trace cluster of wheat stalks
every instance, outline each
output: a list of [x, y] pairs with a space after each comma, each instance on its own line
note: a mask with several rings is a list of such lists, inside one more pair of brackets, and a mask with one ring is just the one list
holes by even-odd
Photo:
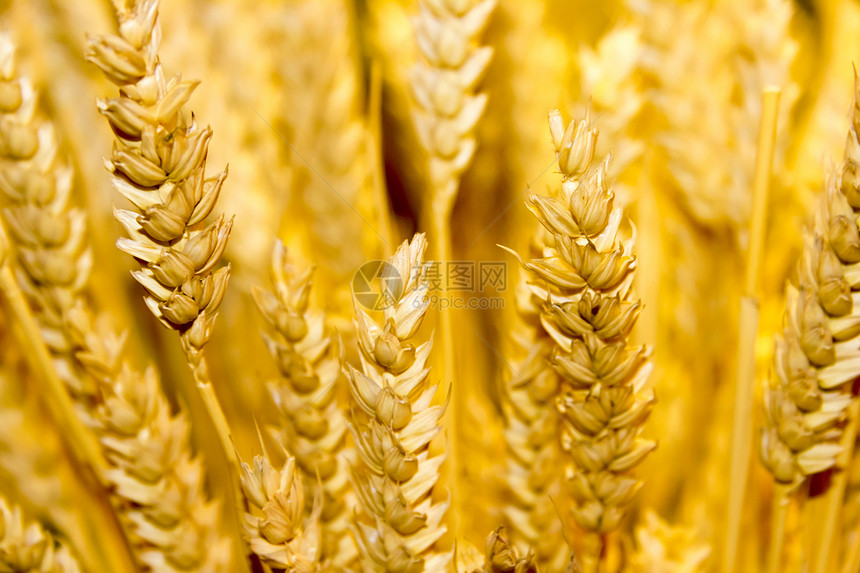
[[860, 248], [860, 79], [851, 73], [860, 9], [855, 0], [606, 0], [285, 0], [278, 2], [179, 0], [13, 0], [0, 8], [0, 572], [344, 572], [441, 573], [781, 571], [860, 573]]

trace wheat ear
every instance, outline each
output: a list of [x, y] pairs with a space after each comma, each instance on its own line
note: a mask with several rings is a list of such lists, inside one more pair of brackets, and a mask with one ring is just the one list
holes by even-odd
[[485, 543], [485, 562], [482, 570], [477, 570], [473, 573], [506, 573], [510, 572], [521, 573], [537, 573], [538, 569], [531, 549], [525, 556], [520, 556], [516, 548], [510, 543], [504, 528], [500, 526], [489, 535]]
[[[22, 133], [27, 126], [37, 138], [29, 158], [7, 156], [0, 173], [0, 188], [14, 203], [4, 211], [21, 266], [16, 278], [29, 300], [56, 369], [76, 403], [79, 416], [96, 433], [105, 467], [101, 475], [113, 488], [114, 500], [139, 560], [154, 571], [226, 570], [230, 553], [219, 533], [218, 509], [203, 492], [203, 473], [200, 461], [191, 457], [189, 424], [184, 416], [173, 416], [152, 369], [141, 375], [123, 363], [125, 335], [116, 335], [106, 320], [96, 323], [84, 293], [90, 275], [83, 215], [68, 206], [72, 174], [57, 158], [57, 143], [49, 123], [18, 126]], [[33, 91], [20, 83], [25, 101], [33, 108]]]
[[844, 159], [838, 171], [830, 175], [819, 201], [813, 227], [806, 234], [798, 270], [797, 283], [788, 285], [783, 334], [776, 343], [772, 376], [764, 397], [767, 420], [761, 436], [761, 458], [778, 482], [797, 486], [808, 476], [832, 468], [841, 449], [838, 443], [842, 433], [840, 423], [851, 400], [849, 384], [860, 367], [860, 356], [853, 341], [860, 332], [860, 313], [854, 303], [860, 282], [854, 263], [860, 262], [860, 231], [855, 220], [860, 208], [860, 81], [855, 80], [855, 99]]
[[[860, 329], [860, 312], [855, 303], [860, 281], [856, 268], [860, 258], [860, 234], [856, 220], [860, 206], [860, 83], [855, 73], [854, 103], [843, 162], [836, 172], [829, 175], [819, 202], [813, 226], [806, 232], [796, 283], [788, 285], [783, 334], [776, 342], [772, 375], [764, 395], [766, 423], [761, 433], [760, 449], [762, 460], [783, 490], [797, 489], [809, 476], [850, 462], [850, 456], [840, 444], [852, 402], [851, 385], [860, 367], [860, 356], [856, 342]], [[823, 528], [833, 527], [845, 486], [844, 471], [831, 484], [829, 515]], [[826, 538], [821, 557], [827, 559], [831, 540]], [[781, 538], [774, 538], [773, 545], [781, 546]], [[778, 563], [779, 555], [773, 554], [772, 564]]]
[[9, 504], [5, 499], [0, 498], [0, 556], [0, 570], [14, 572], [27, 572], [80, 573], [81, 569], [76, 559], [68, 547], [53, 538], [39, 523], [26, 521], [20, 508]]
[[543, 301], [535, 298], [528, 287], [527, 278], [521, 276], [517, 289], [517, 305], [518, 315], [512, 339], [522, 357], [516, 359], [512, 369], [514, 374], [506, 383], [505, 408], [507, 423], [504, 433], [508, 455], [505, 477], [509, 500], [502, 509], [513, 540], [520, 547], [534, 547], [538, 564], [560, 568], [566, 554], [561, 526], [552, 497], [559, 481], [556, 469], [561, 462], [558, 435], [560, 420], [552, 401], [559, 391], [559, 376], [548, 362], [555, 344], [540, 324], [540, 312]]
[[[540, 322], [555, 343], [548, 361], [559, 377], [562, 385], [554, 400], [563, 420], [560, 446], [569, 456], [565, 477], [574, 503], [573, 514], [578, 525], [591, 534], [606, 534], [619, 526], [626, 506], [643, 483], [630, 473], [657, 444], [639, 437], [654, 400], [653, 391], [644, 389], [650, 369], [648, 348], [629, 344], [628, 338], [641, 306], [631, 291], [635, 268], [633, 227], [620, 207], [615, 207], [606, 176], [610, 157], [597, 165], [591, 164], [599, 131], [591, 125], [589, 116], [564, 126], [560, 113], [554, 111], [549, 114], [550, 131], [557, 153], [563, 183], [557, 197], [531, 195], [527, 204], [551, 238], [540, 257], [521, 262], [532, 278], [530, 289], [539, 300], [545, 301], [540, 310]], [[594, 562], [598, 557], [599, 548], [593, 542], [588, 557]]]
[[315, 500], [313, 510], [305, 516], [304, 490], [301, 473], [297, 468], [296, 459], [288, 455], [284, 466], [278, 471], [272, 464], [268, 454], [265, 450], [263, 456], [254, 456], [253, 467], [243, 462], [241, 479], [243, 490], [251, 506], [246, 511], [243, 525], [245, 537], [252, 552], [268, 567], [292, 573], [311, 573], [320, 571], [321, 547], [320, 516], [321, 504], [319, 499]]
[[[107, 119], [116, 137], [111, 159], [105, 161], [115, 189], [135, 206], [135, 211], [117, 209], [114, 214], [129, 236], [116, 241], [118, 248], [137, 259], [142, 268], [131, 274], [147, 291], [144, 301], [152, 313], [167, 327], [179, 332], [182, 347], [234, 474], [238, 463], [227, 423], [213, 390], [203, 350], [210, 338], [217, 312], [224, 296], [230, 271], [230, 265], [216, 269], [232, 228], [232, 221], [220, 216], [208, 225], [203, 223], [213, 210], [227, 175], [226, 169], [215, 177], [206, 178], [206, 159], [212, 129], [200, 127], [186, 105], [198, 82], [181, 80], [180, 75], [166, 80], [158, 56], [160, 29], [158, 25], [158, 0], [137, 0], [131, 10], [119, 9], [119, 36], [110, 35], [90, 37], [85, 58], [100, 68], [107, 78], [120, 87], [120, 97], [99, 101], [99, 110]], [[238, 478], [234, 475], [234, 486], [238, 490]]]
[[151, 367], [141, 374], [123, 362], [125, 336], [113, 332], [105, 318], [95, 320], [90, 309], [82, 301], [68, 313], [66, 326], [74, 342], [72, 350], [78, 363], [100, 387], [101, 401], [96, 410], [97, 432], [111, 466], [106, 475], [115, 490], [115, 500], [128, 531], [138, 560], [155, 572], [192, 571], [230, 571], [232, 541], [222, 533], [219, 504], [206, 495], [202, 462], [191, 454], [189, 422], [184, 414], [174, 415], [166, 398], [160, 389], [156, 372]]
[[[108, 546], [94, 554], [101, 565], [119, 571], [131, 570], [132, 565], [120, 527], [105, 497], [107, 464], [95, 435], [85, 428], [93, 425], [92, 412], [97, 392], [95, 383], [82, 380], [70, 351], [70, 341], [65, 332], [64, 319], [88, 278], [89, 259], [84, 241], [84, 223], [82, 214], [67, 207], [71, 185], [71, 172], [57, 159], [57, 144], [51, 124], [37, 116], [37, 95], [27, 78], [16, 75], [13, 43], [10, 34], [0, 34], [0, 161], [0, 190], [7, 200], [2, 214], [12, 234], [9, 238], [0, 226], [0, 286], [18, 326], [23, 350], [38, 381], [37, 393], [61, 429], [61, 442], [72, 457], [74, 471], [81, 477], [79, 502], [95, 515], [102, 527], [99, 542]], [[17, 266], [7, 257], [12, 246]], [[16, 438], [16, 449], [26, 443]], [[51, 439], [44, 439], [45, 448], [50, 448]]]
[[273, 398], [283, 415], [283, 424], [273, 428], [286, 450], [295, 456], [295, 463], [301, 472], [306, 489], [314, 491], [319, 479], [323, 491], [322, 522], [323, 559], [338, 567], [348, 565], [357, 554], [352, 538], [347, 534], [349, 473], [343, 453], [347, 423], [335, 400], [343, 377], [342, 350], [338, 339], [327, 325], [325, 316], [309, 309], [313, 268], [301, 271], [290, 263], [283, 243], [278, 241], [273, 249], [271, 267], [273, 293], [257, 287], [253, 291], [254, 299], [275, 333], [264, 338], [279, 370], [280, 378], [268, 385]]
[[[366, 196], [369, 191], [369, 156], [365, 148], [366, 126], [361, 113], [361, 62], [353, 51], [358, 40], [353, 31], [352, 8], [343, 0], [301, 0], [287, 3], [284, 16], [287, 28], [282, 35], [285, 42], [279, 67], [285, 95], [281, 113], [289, 131], [289, 162], [293, 168], [291, 187], [306, 214], [307, 242], [312, 252], [318, 255], [318, 289], [333, 295], [336, 288], [347, 280], [364, 259], [362, 243], [377, 236], [361, 220], [368, 217]], [[295, 210], [289, 209], [283, 213], [282, 229], [296, 226]]]
[[630, 567], [631, 571], [645, 573], [677, 571], [693, 572], [707, 570], [708, 561], [711, 555], [711, 548], [708, 544], [699, 542], [691, 529], [670, 525], [651, 510], [645, 513], [643, 522], [635, 528], [636, 548], [632, 557]]
[[444, 406], [430, 406], [437, 388], [427, 383], [429, 370], [426, 366], [433, 341], [424, 342], [416, 348], [412, 343], [429, 306], [423, 261], [426, 242], [423, 234], [417, 234], [411, 242], [404, 242], [384, 268], [384, 279], [388, 280], [385, 294], [391, 295], [384, 305], [382, 325], [378, 323], [362, 308], [354, 293], [357, 332], [362, 370], [349, 367], [348, 372], [353, 399], [357, 407], [352, 420], [357, 448], [363, 462], [353, 469], [354, 487], [368, 522], [357, 523], [357, 538], [365, 570], [398, 573], [445, 570], [451, 558], [451, 554], [437, 551], [434, 546], [447, 529], [441, 522], [449, 504], [433, 501], [432, 496], [445, 455], [430, 456], [429, 443], [440, 430], [440, 418], [444, 412]]

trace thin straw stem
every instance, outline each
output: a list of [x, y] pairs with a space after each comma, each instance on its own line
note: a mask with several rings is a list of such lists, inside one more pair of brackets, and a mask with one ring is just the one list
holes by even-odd
[[238, 471], [240, 463], [234, 442], [225, 415], [212, 386], [207, 363], [205, 357], [200, 356], [193, 361], [189, 356], [188, 362], [193, 374], [196, 385], [208, 414], [212, 422], [223, 452], [227, 461], [230, 481], [232, 485], [232, 493], [234, 497], [232, 507], [239, 507], [239, 504], [247, 503], [242, 492], [240, 477]]
[[[450, 435], [447, 445], [448, 455], [446, 459], [448, 480], [446, 484], [451, 496], [451, 516], [463, 516], [466, 510], [459, 487], [461, 466], [459, 430], [462, 419], [463, 392], [455, 388], [446, 414]], [[435, 245], [436, 262], [441, 268], [442, 275], [440, 301], [446, 301], [449, 294], [447, 275], [447, 267], [451, 257], [451, 248], [449, 230], [450, 209], [441, 209], [433, 208], [432, 213], [432, 234]], [[441, 352], [439, 356], [440, 371], [442, 375], [443, 386], [452, 384], [455, 380], [456, 360], [453, 342], [454, 332], [452, 309], [449, 304], [447, 308], [441, 302], [437, 310], [440, 323]], [[455, 517], [450, 524], [454, 540], [462, 537], [462, 519]]]
[[825, 495], [823, 522], [822, 527], [817, 530], [820, 534], [819, 551], [814, 562], [813, 573], [826, 573], [835, 569], [835, 567], [828, 568], [831, 563], [831, 556], [835, 553], [833, 550], [838, 537], [837, 532], [840, 515], [848, 479], [848, 470], [853, 452], [853, 447], [856, 434], [858, 412], [860, 408], [860, 401], [855, 396], [848, 409], [849, 422], [843, 432], [841, 441], [842, 451], [837, 460], [837, 465], [829, 489]]
[[767, 573], [779, 573], [782, 571], [781, 566], [781, 561], [784, 545], [787, 515], [790, 501], [790, 487], [784, 484], [776, 483], [774, 489], [773, 514], [772, 521], [771, 538], [767, 562]]
[[742, 512], [751, 451], [753, 394], [756, 366], [755, 351], [758, 323], [758, 308], [757, 295], [765, 234], [768, 194], [773, 158], [780, 93], [779, 89], [768, 87], [762, 91], [762, 112], [754, 177], [750, 240], [746, 266], [744, 295], [741, 301], [739, 329], [736, 385], [734, 395], [729, 491], [722, 571], [729, 573], [735, 571], [737, 561]]

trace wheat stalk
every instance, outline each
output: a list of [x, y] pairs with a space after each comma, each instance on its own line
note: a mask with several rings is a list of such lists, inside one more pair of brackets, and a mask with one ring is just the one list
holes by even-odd
[[265, 337], [267, 346], [278, 366], [280, 378], [269, 385], [272, 397], [282, 413], [282, 423], [271, 430], [281, 439], [286, 450], [295, 456], [295, 464], [302, 473], [306, 489], [314, 492], [318, 479], [322, 486], [323, 500], [321, 519], [323, 546], [322, 558], [340, 568], [347, 565], [356, 557], [356, 549], [351, 537], [347, 535], [349, 474], [343, 450], [347, 425], [336, 399], [342, 378], [342, 350], [338, 339], [326, 323], [326, 316], [309, 309], [313, 268], [301, 271], [290, 263], [284, 245], [279, 240], [272, 251], [271, 270], [273, 293], [257, 287], [253, 291], [254, 299], [275, 333]]
[[38, 523], [25, 520], [23, 513], [19, 507], [10, 505], [5, 499], [0, 498], [0, 550], [0, 570], [14, 572], [27, 572], [80, 573], [81, 569], [74, 555], [63, 543], [56, 540]]
[[384, 277], [389, 280], [382, 324], [377, 323], [361, 306], [354, 293], [357, 332], [362, 370], [349, 367], [348, 372], [353, 399], [358, 407], [352, 419], [357, 449], [363, 462], [353, 469], [354, 486], [368, 523], [357, 523], [357, 538], [365, 570], [398, 573], [445, 570], [451, 558], [450, 553], [437, 551], [434, 546], [447, 529], [441, 522], [449, 505], [445, 502], [436, 502], [432, 496], [445, 455], [430, 456], [429, 443], [441, 429], [439, 421], [445, 406], [430, 406], [437, 388], [427, 384], [429, 369], [425, 366], [432, 346], [431, 340], [416, 347], [411, 343], [429, 306], [423, 261], [426, 242], [423, 234], [417, 234], [411, 242], [404, 242], [389, 260]]
[[[544, 302], [540, 310], [540, 322], [555, 343], [548, 361], [560, 378], [562, 386], [553, 398], [563, 419], [561, 447], [569, 455], [566, 472], [568, 491], [574, 502], [573, 515], [580, 527], [593, 534], [606, 534], [619, 526], [626, 506], [642, 484], [630, 473], [657, 444], [639, 437], [654, 400], [653, 392], [643, 388], [650, 371], [647, 347], [628, 344], [628, 337], [641, 307], [631, 290], [635, 266], [632, 226], [619, 207], [613, 207], [613, 194], [605, 177], [610, 157], [595, 166], [592, 162], [598, 131], [591, 126], [589, 116], [564, 126], [560, 113], [550, 112], [550, 129], [563, 181], [558, 197], [530, 196], [528, 205], [551, 238], [540, 257], [526, 261], [517, 256], [530, 275], [532, 294]], [[593, 563], [599, 557], [599, 546], [591, 545], [589, 557]]]
[[210, 339], [218, 309], [224, 296], [230, 271], [229, 265], [216, 269], [232, 228], [232, 221], [221, 216], [206, 226], [204, 222], [214, 208], [227, 174], [226, 170], [211, 178], [206, 177], [206, 157], [212, 129], [200, 127], [185, 105], [199, 82], [181, 80], [180, 75], [166, 80], [158, 56], [160, 33], [158, 26], [158, 0], [139, 0], [129, 9], [119, 8], [120, 35], [96, 36], [89, 39], [85, 58], [100, 68], [107, 78], [120, 87], [120, 97], [99, 101], [99, 110], [108, 120], [116, 137], [111, 159], [106, 161], [115, 189], [133, 204], [135, 211], [117, 209], [114, 214], [129, 236], [116, 241], [118, 248], [137, 259], [142, 268], [131, 274], [148, 291], [144, 299], [148, 308], [165, 326], [180, 333], [181, 345], [227, 457], [236, 495], [240, 497], [238, 478], [235, 474], [238, 463], [227, 423], [213, 390], [203, 349]]
[[284, 466], [278, 471], [272, 464], [267, 451], [263, 456], [254, 456], [253, 467], [242, 462], [242, 487], [252, 507], [246, 510], [243, 525], [246, 539], [253, 554], [257, 555], [266, 566], [291, 573], [309, 573], [323, 571], [320, 567], [320, 554], [321, 544], [320, 519], [321, 505], [319, 499], [315, 500], [313, 510], [309, 515], [305, 515], [304, 489], [301, 474], [298, 470], [295, 458], [288, 456]]

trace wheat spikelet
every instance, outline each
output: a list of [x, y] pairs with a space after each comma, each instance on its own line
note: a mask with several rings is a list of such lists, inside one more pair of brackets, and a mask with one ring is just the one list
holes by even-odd
[[638, 436], [654, 402], [653, 392], [642, 388], [650, 371], [647, 348], [630, 345], [627, 339], [641, 307], [631, 292], [635, 264], [632, 226], [619, 207], [613, 207], [613, 196], [606, 179], [609, 158], [597, 165], [591, 164], [598, 133], [587, 118], [564, 127], [559, 112], [550, 112], [550, 129], [557, 152], [563, 183], [559, 197], [530, 196], [529, 207], [552, 238], [539, 259], [520, 260], [531, 276], [530, 289], [538, 300], [545, 301], [540, 310], [540, 323], [555, 343], [548, 361], [563, 384], [554, 398], [563, 419], [561, 445], [568, 456], [566, 476], [575, 520], [584, 530], [603, 534], [618, 527], [627, 504], [642, 484], [630, 472], [657, 445]]
[[483, 555], [469, 542], [458, 544], [457, 550], [456, 569], [459, 573], [537, 573], [539, 569], [535, 561], [533, 553], [530, 549], [526, 555], [521, 557], [518, 551], [509, 540], [504, 527], [500, 526], [487, 537]]
[[0, 571], [27, 573], [80, 573], [81, 569], [76, 559], [68, 547], [54, 539], [39, 523], [26, 521], [20, 508], [9, 504], [5, 499], [0, 498], [0, 550]]
[[435, 551], [434, 545], [447, 530], [442, 521], [448, 506], [447, 502], [435, 502], [432, 497], [444, 455], [430, 456], [429, 443], [441, 428], [439, 421], [445, 406], [430, 406], [437, 387], [427, 385], [429, 370], [426, 365], [433, 342], [428, 341], [416, 347], [411, 343], [429, 306], [423, 261], [426, 242], [423, 234], [417, 234], [411, 242], [404, 242], [388, 263], [386, 277], [394, 281], [389, 283], [391, 299], [385, 301], [382, 325], [376, 323], [355, 298], [356, 325], [362, 369], [349, 368], [348, 372], [353, 399], [358, 407], [353, 418], [356, 445], [363, 463], [353, 470], [354, 487], [369, 523], [357, 523], [357, 538], [365, 570], [404, 573], [445, 570], [451, 558], [451, 554]]
[[537, 573], [538, 569], [530, 550], [526, 556], [520, 557], [515, 547], [511, 545], [503, 527], [499, 527], [489, 535], [485, 543], [485, 560], [483, 569], [474, 571], [474, 573]]
[[860, 163], [860, 102], [860, 81], [855, 77], [854, 103], [843, 162], [837, 171], [829, 176], [819, 202], [813, 227], [806, 235], [798, 268], [797, 284], [788, 286], [783, 335], [775, 343], [773, 375], [764, 395], [767, 421], [761, 435], [761, 454], [764, 464], [782, 484], [799, 485], [807, 476], [827, 470], [836, 464], [845, 411], [851, 402], [850, 386], [860, 365], [855, 340], [860, 331], [860, 317], [854, 304], [854, 294], [858, 289], [855, 265], [860, 259], [860, 235], [856, 221], [860, 203], [857, 174]]
[[244, 524], [245, 536], [251, 550], [268, 567], [293, 573], [309, 573], [323, 571], [320, 567], [320, 502], [316, 499], [312, 512], [306, 516], [301, 473], [297, 470], [295, 458], [288, 456], [284, 466], [279, 470], [275, 469], [266, 453], [262, 456], [255, 456], [252, 467], [242, 462], [242, 486], [248, 500], [254, 509], [246, 510]]
[[111, 159], [106, 161], [115, 189], [135, 206], [135, 211], [119, 209], [114, 212], [129, 236], [118, 240], [117, 247], [140, 261], [142, 268], [132, 274], [147, 290], [145, 301], [150, 310], [166, 327], [180, 331], [183, 349], [198, 382], [208, 384], [208, 374], [201, 350], [209, 340], [216, 315], [227, 285], [229, 266], [215, 270], [230, 234], [233, 222], [221, 216], [204, 228], [203, 223], [215, 207], [227, 171], [206, 179], [206, 157], [212, 129], [200, 127], [185, 106], [199, 82], [181, 80], [179, 76], [166, 79], [157, 55], [160, 36], [157, 20], [158, 0], [139, 0], [132, 8], [119, 10], [120, 35], [90, 37], [85, 56], [120, 88], [120, 97], [99, 101], [99, 109], [109, 122], [116, 137]]
[[259, 308], [275, 332], [273, 336], [266, 335], [266, 343], [279, 368], [280, 378], [268, 385], [273, 398], [282, 413], [283, 424], [271, 428], [278, 438], [282, 438], [285, 450], [295, 455], [295, 463], [302, 474], [306, 489], [313, 492], [319, 479], [323, 489], [322, 523], [323, 549], [322, 558], [339, 567], [349, 564], [356, 555], [356, 547], [347, 533], [349, 472], [343, 450], [347, 425], [336, 399], [342, 378], [342, 351], [339, 341], [326, 323], [326, 316], [309, 309], [313, 269], [301, 271], [290, 263], [283, 243], [277, 242], [272, 253], [271, 274], [274, 293], [258, 288], [252, 291]]

